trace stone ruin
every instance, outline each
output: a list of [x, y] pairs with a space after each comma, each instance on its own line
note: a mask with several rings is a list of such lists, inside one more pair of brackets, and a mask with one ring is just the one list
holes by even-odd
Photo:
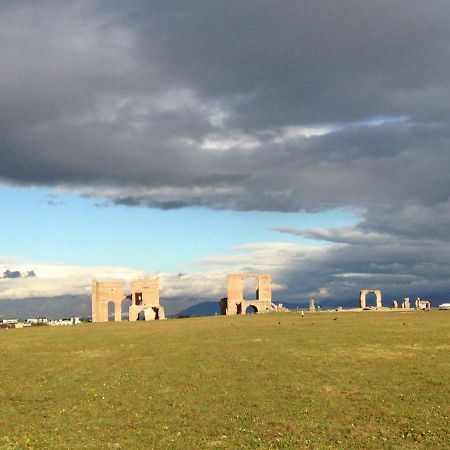
[[374, 294], [376, 298], [376, 304], [375, 308], [380, 310], [383, 306], [382, 305], [382, 297], [381, 290], [375, 289], [369, 289], [367, 290], [361, 290], [360, 295], [360, 299], [359, 304], [360, 302], [360, 308], [363, 309], [367, 308], [366, 302], [366, 298], [367, 294]]
[[[108, 315], [108, 306], [112, 303], [114, 307], [114, 321], [122, 321], [122, 305], [125, 300], [130, 300], [131, 304], [128, 309], [128, 321], [135, 321], [140, 319], [149, 320], [160, 320], [165, 319], [164, 308], [160, 305], [159, 286], [159, 278], [150, 278], [131, 281], [131, 294], [125, 296], [124, 291], [125, 282], [121, 281], [109, 282], [100, 282], [93, 279], [92, 288], [92, 322], [106, 322], [110, 319]], [[232, 274], [227, 276], [227, 286], [228, 296], [219, 300], [221, 315], [245, 315], [250, 311], [256, 313], [275, 311], [289, 311], [281, 305], [272, 303], [272, 279], [270, 274]], [[367, 309], [366, 296], [373, 293], [376, 298], [376, 305], [373, 309], [383, 309], [381, 290], [375, 289], [360, 290], [360, 309]], [[244, 298], [244, 279], [255, 278], [257, 282], [257, 287], [254, 298], [248, 299]], [[431, 310], [431, 302], [417, 298], [415, 304], [415, 310]], [[411, 310], [410, 297], [405, 297], [401, 305], [402, 310]], [[309, 304], [309, 312], [316, 311], [315, 299], [311, 298]], [[391, 308], [395, 310], [400, 309], [397, 300], [393, 300]]]
[[[379, 309], [383, 308], [382, 303], [382, 298], [380, 290], [362, 290], [360, 293], [360, 308], [367, 308], [366, 301], [366, 294], [373, 293], [376, 297], [376, 304], [375, 308]], [[431, 310], [431, 302], [417, 298], [415, 302], [415, 310]], [[406, 310], [410, 310], [411, 306], [410, 297], [405, 297], [402, 302], [401, 309]], [[395, 310], [399, 309], [399, 305], [397, 300], [393, 300], [392, 304], [391, 309]]]
[[[248, 309], [255, 313], [269, 312], [270, 311], [284, 310], [283, 306], [272, 304], [272, 280], [271, 275], [261, 274], [232, 274], [227, 276], [227, 286], [228, 296], [219, 301], [220, 309], [222, 315], [242, 315], [246, 314]], [[244, 278], [256, 278], [258, 282], [258, 286], [256, 290], [254, 299], [244, 299]]]
[[415, 302], [415, 309], [418, 310], [422, 310], [429, 311], [431, 308], [431, 302], [429, 301], [420, 299], [420, 297], [418, 297]]
[[409, 297], [405, 297], [403, 300], [402, 305], [402, 309], [409, 310], [411, 306], [410, 305], [410, 299]]
[[128, 310], [129, 321], [135, 321], [139, 319], [150, 320], [161, 320], [165, 318], [164, 309], [160, 304], [159, 289], [159, 278], [150, 278], [132, 281], [131, 286], [131, 294], [124, 296], [124, 288], [125, 282], [100, 282], [93, 279], [92, 288], [92, 322], [106, 322], [109, 320], [108, 313], [108, 305], [113, 302], [114, 308], [114, 321], [122, 321], [122, 303], [127, 299], [131, 300], [131, 304]]

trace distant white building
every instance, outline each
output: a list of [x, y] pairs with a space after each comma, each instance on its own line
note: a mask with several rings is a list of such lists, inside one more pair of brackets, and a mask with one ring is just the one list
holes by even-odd
[[30, 318], [26, 320], [26, 323], [29, 323], [35, 325], [40, 323], [45, 324], [49, 323], [49, 320], [45, 317], [39, 317], [37, 318]]
[[450, 310], [450, 303], [443, 303], [438, 306], [440, 310]]
[[56, 326], [68, 326], [80, 324], [81, 322], [79, 318], [80, 317], [73, 317], [71, 318], [66, 318], [55, 320], [49, 322], [49, 325]]

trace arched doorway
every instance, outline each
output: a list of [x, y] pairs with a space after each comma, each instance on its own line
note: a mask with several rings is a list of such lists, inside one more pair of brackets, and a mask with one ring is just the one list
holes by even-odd
[[259, 284], [258, 279], [259, 278], [251, 276], [249, 277], [245, 277], [243, 280], [243, 299], [246, 300], [257, 300], [258, 298], [258, 288]]
[[246, 308], [245, 313], [246, 314], [256, 314], [258, 311], [257, 307], [253, 305], [250, 305]]
[[374, 307], [374, 309], [377, 305], [377, 297], [375, 293], [373, 292], [368, 292], [366, 295], [365, 299], [366, 303], [366, 307]]
[[108, 321], [115, 321], [115, 304], [113, 301], [109, 301], [108, 304]]
[[[376, 289], [369, 289], [365, 290], [360, 291], [360, 308], [365, 309], [371, 308], [372, 306], [371, 305], [367, 305], [366, 301], [366, 297], [370, 295], [369, 301], [372, 297], [370, 296], [375, 296], [375, 304], [373, 307], [377, 308], [381, 308], [382, 306], [382, 298], [381, 291]], [[372, 300], [369, 302], [372, 303]]]
[[145, 315], [144, 311], [141, 311], [138, 313], [137, 320], [141, 320], [144, 321], [145, 319]]
[[131, 305], [132, 304], [131, 299], [130, 297], [125, 297], [121, 303], [121, 314], [122, 320], [128, 320], [129, 318], [129, 308]]

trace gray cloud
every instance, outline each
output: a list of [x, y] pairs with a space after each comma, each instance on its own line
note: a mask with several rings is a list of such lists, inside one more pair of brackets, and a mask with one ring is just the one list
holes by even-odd
[[[290, 1], [277, 8], [270, 2], [213, 2], [191, 5], [150, 2], [71, 2], [69, 6], [54, 2], [5, 3], [2, 9], [2, 59], [5, 67], [0, 86], [3, 108], [0, 118], [1, 141], [0, 176], [12, 183], [88, 187], [100, 196], [114, 188], [113, 203], [176, 209], [192, 205], [247, 210], [275, 210], [324, 209], [345, 205], [369, 206], [384, 203], [433, 205], [445, 202], [449, 196], [448, 119], [449, 33], [450, 5], [437, 0], [421, 5], [404, 0], [376, 2], [350, 0], [338, 3]], [[328, 129], [329, 133], [307, 138], [298, 128]], [[128, 195], [138, 184], [141, 194]]]
[[[313, 251], [304, 248], [303, 255], [279, 272], [280, 281], [288, 287], [284, 293], [288, 299], [305, 299], [309, 293], [314, 294], [326, 304], [327, 299], [354, 300], [356, 305], [357, 295], [361, 289], [372, 288], [382, 288], [387, 300], [404, 296], [428, 296], [441, 300], [447, 298], [450, 290], [450, 261], [448, 257], [450, 250], [450, 243], [447, 238], [434, 235], [419, 238], [412, 233], [398, 233], [396, 229], [392, 233], [385, 230], [383, 233], [369, 232], [365, 229], [367, 222], [362, 222], [356, 226], [344, 228], [312, 229], [280, 228], [279, 231], [328, 244]], [[400, 220], [402, 214], [390, 218], [395, 223]], [[404, 228], [408, 228], [408, 223], [404, 223]]]
[[19, 278], [22, 276], [21, 272], [17, 271], [12, 271], [8, 269], [5, 272], [4, 270], [3, 277], [5, 279], [10, 279]]
[[15, 270], [10, 270], [8, 269], [3, 272], [3, 279], [7, 279], [28, 278], [35, 277], [37, 276], [34, 270], [27, 271], [23, 273], [19, 271]]

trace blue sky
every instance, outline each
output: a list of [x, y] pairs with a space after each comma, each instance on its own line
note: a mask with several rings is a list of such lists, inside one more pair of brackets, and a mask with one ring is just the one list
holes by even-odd
[[294, 242], [311, 243], [309, 239], [273, 231], [274, 227], [289, 227], [308, 228], [345, 226], [355, 222], [358, 218], [349, 211], [341, 209], [320, 213], [296, 213], [219, 211], [202, 208], [187, 208], [172, 210], [162, 210], [139, 207], [110, 205], [97, 199], [81, 197], [77, 195], [61, 194], [42, 188], [28, 188], [0, 187], [4, 235], [9, 237], [3, 241], [2, 253], [30, 260], [82, 265], [123, 265], [152, 273], [165, 272], [193, 271], [197, 268], [188, 264], [192, 261], [211, 254], [228, 254], [233, 252], [233, 247], [249, 243], [268, 242]]

